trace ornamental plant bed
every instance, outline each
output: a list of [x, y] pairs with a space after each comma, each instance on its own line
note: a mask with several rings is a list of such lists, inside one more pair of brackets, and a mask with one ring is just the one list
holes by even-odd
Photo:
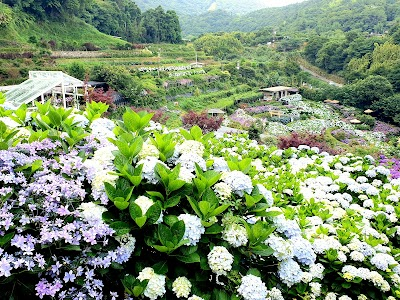
[[305, 145], [284, 150], [262, 146], [242, 135], [226, 135], [218, 139], [211, 133], [204, 135], [198, 127], [171, 131], [151, 121], [152, 115], [127, 109], [120, 122], [101, 118], [107, 107], [104, 103], [91, 102], [84, 113], [37, 103], [37, 110], [29, 114], [25, 105], [15, 111], [7, 111], [0, 105], [0, 284], [2, 299], [169, 299], [210, 300], [241, 299], [247, 300], [284, 299], [398, 299], [400, 278], [399, 251], [400, 180], [391, 178], [389, 169], [378, 164], [371, 156], [333, 155]]

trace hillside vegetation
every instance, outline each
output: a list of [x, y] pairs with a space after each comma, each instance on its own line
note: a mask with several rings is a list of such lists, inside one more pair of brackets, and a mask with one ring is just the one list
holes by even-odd
[[[227, 31], [255, 31], [267, 26], [270, 26], [280, 30], [292, 32], [324, 32], [333, 31], [339, 29], [346, 31], [354, 29], [359, 29], [363, 31], [383, 33], [387, 29], [391, 22], [400, 16], [400, 7], [395, 0], [359, 0], [355, 1], [345, 0], [334, 1], [330, 0], [311, 0], [283, 7], [266, 8], [249, 13], [243, 16], [233, 16], [223, 11], [219, 11], [204, 13], [197, 17], [193, 18], [186, 16], [181, 17], [183, 35], [190, 34], [194, 35], [212, 31], [214, 32]], [[215, 25], [209, 25], [202, 29], [205, 23]]]

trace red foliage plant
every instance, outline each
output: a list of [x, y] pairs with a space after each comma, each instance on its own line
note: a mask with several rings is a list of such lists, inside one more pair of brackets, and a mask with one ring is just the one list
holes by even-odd
[[154, 114], [151, 120], [155, 122], [160, 123], [165, 125], [167, 121], [169, 118], [169, 116], [165, 114], [162, 110], [159, 109], [155, 110], [149, 108], [141, 107], [131, 107], [132, 110], [136, 112], [145, 111], [149, 112], [147, 113], [152, 113]]
[[223, 117], [216, 117], [208, 116], [205, 112], [201, 113], [197, 113], [190, 110], [187, 114], [182, 117], [182, 122], [185, 128], [189, 128], [196, 125], [200, 127], [203, 131], [204, 132], [209, 132], [217, 130], [221, 125], [223, 121]]
[[105, 93], [103, 88], [96, 88], [94, 89], [89, 89], [88, 93], [87, 98], [89, 102], [93, 101], [97, 102], [101, 102], [109, 105], [110, 107], [114, 107], [114, 96], [115, 92], [112, 88], [108, 89]]
[[333, 149], [324, 139], [323, 133], [319, 134], [314, 134], [306, 133], [300, 134], [296, 132], [292, 132], [290, 136], [279, 136], [278, 148], [282, 149], [286, 149], [292, 147], [298, 148], [301, 145], [307, 145], [311, 147], [318, 147], [322, 153], [324, 151], [332, 155], [336, 155], [342, 152], [342, 149]]

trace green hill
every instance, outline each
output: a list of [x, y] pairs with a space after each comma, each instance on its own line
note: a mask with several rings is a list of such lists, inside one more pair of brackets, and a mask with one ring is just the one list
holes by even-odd
[[204, 13], [196, 17], [190, 16], [182, 16], [181, 20], [183, 35], [194, 35], [212, 31], [212, 32], [229, 31], [243, 31], [247, 32], [259, 30], [265, 27], [273, 27], [288, 32], [315, 32], [319, 33], [333, 31], [339, 29], [346, 31], [357, 29], [368, 32], [382, 33], [389, 27], [392, 22], [400, 17], [400, 6], [396, 0], [311, 0], [283, 7], [266, 8], [249, 13], [243, 16], [233, 15], [221, 11]]

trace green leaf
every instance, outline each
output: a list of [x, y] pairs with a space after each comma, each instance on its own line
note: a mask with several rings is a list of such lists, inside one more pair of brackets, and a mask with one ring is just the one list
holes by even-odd
[[143, 287], [139, 286], [135, 286], [133, 289], [133, 295], [136, 297], [138, 297], [143, 293], [144, 289]]
[[169, 251], [169, 248], [165, 246], [157, 245], [151, 245], [158, 251], [164, 253]]
[[270, 247], [268, 247], [264, 249], [260, 248], [262, 247], [258, 247], [253, 249], [252, 248], [252, 252], [257, 255], [264, 256], [271, 256], [274, 252], [274, 250]]
[[207, 228], [206, 229], [205, 233], [208, 234], [218, 234], [222, 232], [223, 228], [222, 226], [216, 223]]
[[160, 261], [152, 266], [153, 269], [156, 274], [163, 275], [167, 273], [168, 271], [168, 265], [166, 261]]
[[152, 197], [158, 198], [159, 199], [163, 201], [165, 199], [163, 195], [159, 192], [153, 191], [146, 191], [146, 193]]
[[158, 233], [159, 239], [162, 244], [163, 245], [167, 245], [167, 242], [171, 242], [173, 239], [173, 235], [171, 232], [170, 228], [163, 224], [159, 224], [158, 227]]
[[67, 246], [63, 246], [62, 249], [69, 251], [82, 251], [82, 250], [79, 245], [65, 245]]
[[168, 208], [173, 207], [179, 204], [180, 200], [180, 196], [174, 196], [176, 197], [169, 198], [164, 204], [164, 209]]
[[160, 218], [161, 212], [161, 207], [159, 203], [154, 203], [148, 210], [146, 213], [146, 215], [148, 219], [148, 223], [151, 224], [155, 224], [158, 220]]
[[200, 201], [198, 204], [200, 210], [204, 217], [208, 216], [208, 212], [209, 213], [211, 209], [210, 207], [210, 203], [207, 201]]
[[216, 216], [220, 214], [226, 210], [230, 205], [228, 204], [224, 204], [226, 205], [222, 205], [213, 210], [213, 213], [212, 211], [211, 216]]
[[177, 256], [176, 258], [181, 261], [185, 263], [199, 263], [200, 261], [200, 255], [197, 253], [192, 253], [192, 254], [185, 256]]
[[15, 233], [16, 232], [10, 232], [10, 233], [3, 235], [5, 236], [0, 237], [0, 247], [2, 247], [10, 241], [14, 237]]
[[138, 217], [134, 219], [135, 223], [141, 228], [143, 227], [147, 220], [147, 217], [145, 216], [140, 216], [142, 217]]
[[181, 188], [186, 182], [182, 180], [171, 180], [168, 186], [168, 190], [171, 192], [175, 191]]
[[129, 204], [129, 202], [125, 201], [114, 201], [114, 205], [120, 210], [126, 210], [124, 209], [128, 208]]
[[177, 241], [173, 244], [177, 244], [180, 240], [181, 241], [184, 235], [185, 231], [185, 224], [184, 222], [180, 220], [180, 221], [174, 223], [171, 228], [171, 232], [175, 240]]
[[190, 131], [191, 136], [197, 141], [201, 140], [203, 134], [202, 131], [199, 126], [195, 125], [197, 126], [193, 126]]
[[188, 201], [192, 208], [199, 217], [202, 217], [202, 214], [198, 206], [198, 205], [197, 201], [193, 198], [189, 196], [187, 196]]
[[247, 275], [253, 275], [261, 278], [261, 273], [258, 269], [254, 268], [252, 268], [248, 270], [246, 274]]
[[130, 225], [128, 223], [121, 221], [115, 221], [117, 222], [112, 222], [109, 226], [116, 231], [116, 235], [119, 236], [129, 233], [131, 228], [130, 229]]
[[143, 213], [141, 209], [140, 206], [139, 206], [132, 200], [129, 205], [129, 211], [130, 215], [133, 220], [136, 218], [140, 217], [144, 214]]

